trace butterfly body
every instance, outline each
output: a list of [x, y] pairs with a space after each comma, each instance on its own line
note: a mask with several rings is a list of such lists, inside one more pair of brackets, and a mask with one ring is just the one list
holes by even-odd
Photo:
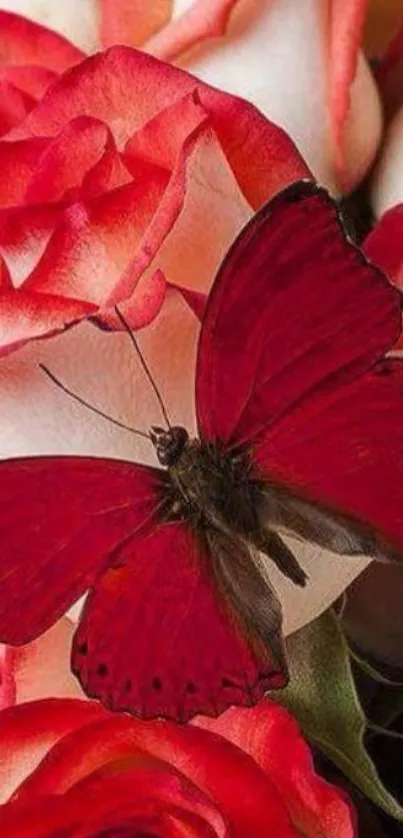
[[288, 545], [287, 534], [344, 556], [365, 555], [379, 559], [400, 560], [403, 555], [403, 362], [387, 356], [401, 330], [401, 295], [346, 237], [335, 202], [314, 183], [300, 182], [279, 193], [254, 216], [231, 247], [217, 275], [204, 312], [199, 339], [196, 372], [196, 408], [199, 439], [191, 439], [183, 427], [151, 428], [150, 435], [161, 468], [93, 457], [24, 457], [0, 463], [0, 640], [15, 646], [28, 642], [49, 628], [81, 595], [88, 593], [72, 645], [72, 668], [86, 692], [114, 710], [126, 710], [145, 718], [160, 716], [185, 721], [198, 713], [218, 714], [230, 705], [253, 705], [269, 690], [286, 685], [288, 671], [283, 647], [281, 606], [266, 572], [271, 561], [301, 587], [307, 578]]

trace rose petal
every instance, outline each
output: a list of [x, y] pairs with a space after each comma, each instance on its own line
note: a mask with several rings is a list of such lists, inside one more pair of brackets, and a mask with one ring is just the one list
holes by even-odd
[[[250, 100], [273, 121], [284, 128], [297, 144], [317, 178], [332, 190], [339, 188], [335, 171], [332, 136], [329, 115], [329, 2], [324, 3], [320, 0], [299, 0], [297, 16], [293, 4], [286, 0], [262, 0], [260, 4], [241, 3], [235, 8], [230, 20], [226, 36], [194, 49], [181, 58], [181, 63], [205, 81]], [[357, 74], [351, 89], [351, 107], [345, 129], [345, 188], [351, 189], [362, 177], [372, 162], [380, 140], [382, 124], [379, 95], [362, 57], [358, 63]], [[180, 6], [186, 8], [190, 5], [189, 0]]]
[[[86, 60], [56, 83], [51, 92], [34, 110], [19, 129], [13, 132], [13, 139], [22, 139], [31, 136], [55, 136], [68, 121], [84, 113], [102, 120], [111, 127], [120, 148], [157, 113], [195, 90], [195, 79], [181, 70], [161, 63], [149, 56], [124, 47], [115, 47], [103, 53]], [[264, 119], [252, 105], [197, 82], [197, 90], [201, 106], [206, 111], [240, 187], [249, 203], [255, 208], [289, 182], [309, 174], [307, 168], [287, 135], [276, 126]]]
[[319, 835], [328, 838], [352, 838], [356, 835], [354, 813], [345, 795], [338, 789], [328, 783], [315, 772], [311, 753], [295, 721], [286, 709], [266, 699], [252, 709], [231, 708], [215, 720], [198, 717], [197, 726], [219, 733], [251, 756], [274, 783], [291, 814], [293, 822], [304, 835], [315, 838]]
[[[133, 331], [144, 327], [152, 322], [160, 311], [166, 296], [167, 284], [165, 276], [162, 270], [158, 269], [149, 276], [145, 275], [139, 280], [134, 293], [128, 300], [119, 303], [119, 310]], [[90, 319], [102, 328], [110, 330], [123, 330], [122, 323], [114, 310], [104, 311]]]
[[75, 626], [65, 617], [56, 623], [51, 629], [35, 641], [24, 646], [15, 648], [14, 653], [13, 668], [16, 685], [16, 702], [20, 704], [26, 701], [50, 697], [75, 698], [85, 698], [76, 678], [71, 674], [70, 665], [70, 648]]
[[[97, 178], [98, 182], [95, 191], [93, 183], [91, 190], [81, 188], [82, 183], [103, 158], [107, 150], [117, 158], [117, 153], [111, 133], [104, 123], [91, 117], [81, 116], [71, 121], [61, 131], [54, 140], [48, 143], [36, 165], [26, 189], [24, 203], [40, 203], [55, 202], [68, 198], [73, 201], [75, 195], [96, 193], [101, 186], [98, 173]], [[122, 184], [114, 178], [111, 183], [101, 183], [104, 188], [112, 188]], [[126, 171], [126, 183], [130, 178]], [[121, 171], [125, 167], [121, 163]]]
[[23, 17], [4, 10], [0, 10], [0, 65], [12, 65], [31, 64], [45, 67], [58, 73], [62, 72], [81, 60], [83, 53], [63, 37], [50, 30]]
[[26, 341], [52, 335], [64, 330], [69, 325], [96, 311], [96, 306], [91, 304], [50, 294], [37, 294], [18, 290], [6, 291], [0, 292], [0, 354], [5, 354], [23, 345]]
[[141, 46], [153, 35], [169, 23], [172, 13], [173, 0], [148, 0], [146, 5], [143, 0], [98, 0], [101, 15], [100, 26], [100, 40], [104, 47], [119, 43], [134, 46]]
[[403, 106], [398, 111], [387, 128], [380, 157], [373, 176], [371, 188], [371, 200], [375, 215], [379, 217], [387, 210], [403, 202]]
[[30, 702], [3, 710], [0, 716], [0, 800], [5, 801], [30, 772], [35, 768], [53, 745], [61, 738], [76, 728], [84, 726], [103, 716], [105, 712], [97, 703], [73, 699], [49, 699], [41, 701]]
[[8, 142], [0, 142], [0, 170], [2, 175], [0, 182], [0, 207], [16, 205], [23, 201], [29, 180], [41, 156], [48, 145], [48, 139], [37, 139], [12, 143]]
[[250, 757], [224, 739], [189, 726], [182, 726], [161, 722], [147, 723], [121, 716], [116, 716], [103, 721], [95, 722], [63, 737], [38, 767], [19, 789], [19, 799], [23, 801], [36, 795], [59, 794], [64, 793], [82, 779], [109, 762], [127, 757], [141, 749], [171, 764], [217, 802], [221, 810], [225, 812], [230, 822], [237, 826], [241, 834], [250, 835], [265, 834], [272, 824], [276, 824], [276, 836], [287, 838], [296, 835], [292, 827], [280, 797], [269, 780]]
[[346, 122], [350, 107], [350, 87], [356, 75], [359, 48], [362, 41], [364, 24], [367, 10], [368, 0], [332, 0], [330, 6], [330, 39], [329, 62], [330, 108], [334, 145], [335, 164], [341, 183], [343, 182], [345, 164], [344, 159], [343, 137]]
[[59, 830], [73, 832], [79, 826], [94, 835], [129, 827], [133, 835], [157, 834], [172, 838], [213, 838], [229, 838], [226, 822], [215, 805], [190, 782], [167, 765], [145, 754], [139, 753], [124, 761], [112, 763], [81, 782], [65, 795], [54, 797], [35, 797], [28, 801], [17, 799], [0, 809], [0, 829], [9, 836], [20, 835], [42, 838], [59, 834]]
[[50, 69], [33, 65], [26, 65], [22, 66], [18, 65], [16, 66], [3, 66], [0, 70], [0, 78], [4, 79], [29, 96], [36, 101], [44, 95], [47, 89], [56, 79], [58, 74]]
[[[41, 205], [25, 206], [25, 204], [0, 210], [0, 254], [4, 260], [12, 277], [14, 287], [20, 287], [29, 276], [43, 254], [53, 231], [62, 214], [63, 205]], [[21, 188], [25, 186], [27, 182], [21, 181]], [[29, 170], [24, 173], [29, 174]]]
[[20, 123], [35, 105], [35, 100], [6, 80], [0, 78], [0, 136], [7, 134], [12, 128]]
[[[182, 132], [192, 144], [192, 153], [188, 160], [186, 174], [185, 199], [180, 215], [156, 255], [155, 265], [161, 268], [172, 284], [205, 290], [209, 288], [221, 261], [235, 236], [251, 215], [250, 208], [244, 199], [204, 110], [198, 103], [196, 94], [192, 94], [159, 114], [129, 141], [125, 150], [126, 165], [135, 172], [144, 164], [144, 159], [165, 169], [174, 168]], [[195, 142], [192, 135], [199, 124], [204, 125]], [[209, 235], [206, 237], [206, 218], [209, 218]], [[156, 143], [155, 139], [160, 137], [160, 142]], [[172, 130], [172, 124], [176, 126], [176, 130]]]
[[240, 0], [193, 0], [189, 8], [181, 15], [145, 43], [144, 48], [148, 53], [167, 61], [171, 61], [193, 46], [210, 38], [218, 37], [225, 34], [226, 29], [232, 11]]
[[0, 644], [0, 711], [14, 704], [16, 699], [16, 688], [14, 668], [14, 649], [4, 644]]

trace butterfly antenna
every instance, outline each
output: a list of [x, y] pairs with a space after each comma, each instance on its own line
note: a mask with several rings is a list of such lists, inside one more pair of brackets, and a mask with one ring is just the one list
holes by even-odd
[[129, 324], [117, 306], [115, 306], [115, 311], [119, 319], [129, 336], [138, 356], [144, 371], [148, 378], [159, 402], [165, 421], [169, 429], [172, 427], [162, 398], [139, 346], [135, 336]]
[[114, 418], [92, 405], [70, 389], [65, 385], [44, 365], [40, 362], [39, 366], [56, 386], [57, 386], [64, 392], [80, 404], [98, 415], [119, 427], [144, 438], [150, 441], [152, 441], [150, 436], [144, 432], [134, 429]]

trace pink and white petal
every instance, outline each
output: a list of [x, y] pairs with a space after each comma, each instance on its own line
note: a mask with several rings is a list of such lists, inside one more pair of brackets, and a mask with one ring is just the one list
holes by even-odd
[[231, 708], [215, 720], [198, 717], [195, 723], [198, 727], [212, 731], [224, 737], [251, 756], [271, 780], [285, 802], [294, 824], [308, 838], [315, 838], [319, 835], [325, 838], [352, 838], [356, 835], [354, 811], [343, 792], [331, 785], [316, 773], [311, 752], [294, 719], [286, 709], [266, 699], [252, 709]]
[[75, 626], [68, 618], [62, 618], [48, 631], [39, 638], [26, 646], [18, 647], [13, 650], [14, 655], [13, 668], [16, 686], [16, 704], [29, 701], [52, 697], [69, 698], [85, 698], [77, 680], [72, 674], [70, 668], [70, 649]]
[[[105, 121], [113, 132], [118, 148], [122, 148], [128, 140], [154, 116], [195, 89], [195, 78], [183, 71], [162, 63], [147, 55], [124, 47], [114, 47], [102, 54], [89, 58], [62, 78], [19, 128], [13, 131], [9, 138], [21, 139], [33, 136], [55, 136], [66, 122], [83, 113]], [[291, 181], [309, 175], [309, 171], [288, 136], [276, 126], [267, 120], [250, 104], [205, 85], [196, 83], [201, 105], [207, 113], [246, 199], [255, 207]]]
[[20, 124], [36, 103], [34, 99], [27, 94], [20, 90], [16, 86], [5, 79], [0, 78], [0, 137], [9, 133], [14, 127]]
[[45, 251], [48, 242], [62, 214], [64, 208], [62, 204], [58, 205], [46, 204], [29, 206], [21, 205], [0, 210], [0, 254], [8, 268], [14, 287], [18, 287], [22, 285], [30, 274]]
[[64, 330], [69, 326], [92, 314], [96, 311], [96, 307], [90, 303], [49, 294], [38, 294], [17, 290], [0, 292], [0, 355], [4, 355], [24, 345], [27, 341], [53, 335]]
[[[245, 200], [214, 132], [211, 127], [207, 125], [194, 148], [187, 167], [185, 198], [183, 208], [175, 224], [158, 251], [152, 266], [161, 268], [172, 285], [177, 285], [197, 292], [206, 293], [210, 287], [223, 257], [239, 231], [251, 216], [251, 209]], [[208, 219], [208, 231], [206, 227], [206, 219]]]
[[397, 112], [387, 128], [380, 157], [372, 179], [371, 194], [372, 206], [375, 214], [378, 218], [389, 209], [403, 202], [403, 106]]
[[104, 716], [105, 712], [98, 703], [73, 699], [46, 699], [38, 702], [30, 702], [6, 709], [0, 715], [0, 801], [5, 802], [20, 784], [36, 767], [56, 742], [75, 728], [81, 728]]
[[154, 175], [120, 188], [91, 201], [74, 203], [65, 211], [59, 224], [51, 238], [41, 259], [24, 284], [24, 289], [41, 294], [48, 293], [91, 301], [96, 307], [107, 307], [113, 305], [132, 294], [141, 275], [151, 261], [160, 244], [169, 231], [180, 207], [167, 199], [168, 209], [164, 216], [162, 202], [168, 187], [166, 173], [155, 171]]
[[0, 169], [1, 173], [0, 186], [0, 207], [14, 206], [24, 201], [24, 196], [29, 182], [40, 158], [49, 143], [48, 139], [36, 138], [31, 140], [16, 142], [0, 142]]
[[[329, 115], [328, 46], [329, 29], [328, 10], [329, 4], [318, 0], [299, 0], [297, 16], [294, 3], [289, 0], [263, 0], [259, 5], [243, 3], [236, 6], [231, 16], [226, 36], [189, 52], [180, 63], [205, 81], [251, 101], [268, 117], [287, 131], [303, 154], [316, 178], [333, 190], [341, 188], [335, 170], [331, 127]], [[382, 125], [379, 97], [364, 61], [360, 59], [351, 92], [352, 105], [346, 125], [344, 187], [350, 189], [360, 180], [372, 162], [379, 143]], [[191, 4], [191, 0], [182, 0], [181, 9], [186, 10]]]
[[[65, 38], [35, 22], [12, 12], [0, 9], [0, 65], [35, 65], [45, 67], [58, 73], [62, 72], [80, 61], [84, 54]], [[14, 11], [30, 11], [16, 0], [12, 0]], [[61, 4], [58, 8], [59, 15], [62, 8]], [[8, 6], [12, 5], [9, 1]]]
[[101, 121], [91, 117], [81, 116], [69, 122], [53, 140], [48, 143], [36, 165], [26, 189], [23, 203], [44, 203], [57, 202], [63, 200], [74, 200], [75, 195], [80, 193], [83, 180], [100, 161], [108, 148], [114, 149], [113, 138], [107, 126]]
[[146, 3], [142, 0], [98, 0], [100, 19], [100, 28], [99, 37], [104, 48], [118, 43], [133, 46], [143, 46], [147, 40], [169, 23], [172, 14], [173, 0], [150, 0]]
[[[142, 130], [136, 133], [126, 146], [124, 158], [127, 166], [134, 172], [139, 171], [146, 161], [172, 171], [177, 165], [178, 151], [183, 145], [183, 153], [188, 155], [185, 184], [179, 188], [184, 189], [183, 207], [177, 220], [156, 255], [154, 266], [162, 269], [171, 284], [206, 291], [210, 286], [220, 263], [233, 239], [251, 215], [251, 211], [241, 192], [204, 108], [200, 104], [196, 90], [150, 120]], [[206, 218], [209, 218], [209, 231], [206, 237]]]
[[0, 711], [15, 704], [16, 700], [16, 687], [14, 665], [14, 649], [4, 644], [0, 644]]
[[[127, 322], [134, 331], [149, 325], [153, 321], [160, 311], [165, 299], [167, 290], [167, 284], [165, 276], [161, 269], [156, 269], [154, 273], [147, 271], [139, 280], [133, 293], [128, 300], [122, 301], [119, 305], [119, 309]], [[113, 309], [106, 309], [90, 319], [103, 329], [114, 330], [119, 330], [123, 328], [122, 323]]]
[[145, 43], [144, 49], [151, 54], [166, 61], [172, 61], [195, 45], [199, 45], [210, 38], [217, 38], [224, 35], [232, 12], [239, 0], [193, 0], [183, 13], [177, 16], [167, 26]]

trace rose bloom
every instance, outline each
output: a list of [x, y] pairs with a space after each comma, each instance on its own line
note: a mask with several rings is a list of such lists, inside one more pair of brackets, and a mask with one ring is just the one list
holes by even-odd
[[356, 834], [354, 813], [345, 795], [318, 776], [314, 769], [310, 752], [290, 714], [266, 699], [256, 708], [246, 710], [230, 709], [217, 720], [201, 720], [185, 727], [161, 721], [143, 722], [124, 715], [113, 715], [94, 702], [60, 698], [32, 701], [0, 711], [0, 833], [8, 838], [43, 838], [57, 836], [162, 836], [168, 838], [207, 836], [214, 838], [255, 838], [272, 835], [278, 838], [296, 838], [302, 834], [308, 838], [352, 838]]

